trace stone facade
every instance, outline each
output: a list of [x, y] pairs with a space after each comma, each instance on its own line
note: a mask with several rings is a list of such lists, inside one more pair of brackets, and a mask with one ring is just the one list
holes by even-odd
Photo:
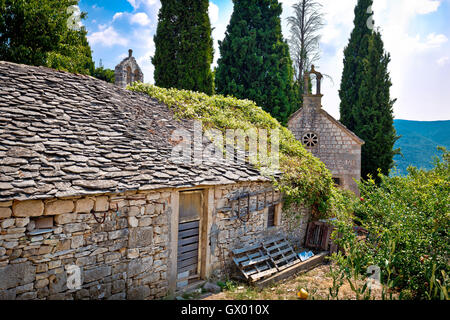
[[143, 73], [136, 61], [136, 60], [132, 55], [132, 51], [130, 48], [129, 52], [129, 56], [126, 58], [119, 64], [115, 68], [115, 85], [116, 85], [122, 88], [126, 88], [126, 86], [135, 82], [143, 82], [144, 80]]
[[[276, 207], [275, 214], [275, 226], [268, 227], [268, 207], [256, 212], [252, 213], [248, 222], [244, 222], [238, 219], [232, 211], [230, 207], [230, 198], [235, 194], [241, 192], [254, 192], [266, 188], [271, 185], [255, 183], [244, 183], [239, 185], [219, 186], [214, 187], [214, 192], [215, 202], [211, 226], [211, 263], [216, 277], [220, 278], [234, 267], [232, 260], [231, 251], [279, 234], [283, 232], [294, 247], [298, 248], [303, 246], [305, 238], [307, 225], [310, 217], [310, 211], [303, 208], [296, 211], [301, 219], [296, 219], [294, 214], [283, 211], [281, 204]], [[251, 207], [256, 206], [256, 198], [252, 198]], [[275, 200], [280, 200], [280, 194], [275, 193]]]
[[[174, 162], [172, 158], [173, 146], [171, 136], [174, 130], [193, 130], [193, 120], [176, 120], [172, 111], [165, 105], [145, 95], [123, 90], [92, 77], [0, 61], [0, 209], [0, 300], [29, 299], [160, 299], [177, 291], [177, 259], [179, 239], [180, 195], [183, 191], [201, 190], [202, 205], [198, 229], [198, 270], [194, 270], [201, 279], [225, 275], [231, 264], [230, 253], [233, 249], [284, 231], [295, 246], [301, 246], [309, 217], [309, 210], [298, 210], [299, 220], [283, 215], [280, 194], [274, 194], [270, 212], [274, 226], [268, 227], [269, 205], [256, 207], [256, 199], [251, 196], [249, 219], [239, 219], [230, 204], [236, 195], [266, 190], [271, 186], [271, 180], [249, 163], [231, 162], [214, 163]], [[205, 138], [201, 146], [206, 149], [212, 142]]]
[[[322, 160], [331, 172], [336, 183], [342, 187], [352, 191], [357, 194], [359, 193], [358, 187], [354, 179], [359, 180], [361, 176], [361, 148], [364, 142], [342, 124], [326, 112], [322, 107], [321, 100], [323, 95], [320, 92], [320, 81], [321, 77], [319, 76], [318, 86], [316, 94], [303, 94], [303, 107], [291, 116], [288, 123], [289, 128], [297, 139], [302, 142], [307, 149], [314, 155]], [[305, 83], [309, 84], [309, 74], [306, 75]], [[312, 73], [321, 74], [314, 71]]]
[[[132, 191], [119, 194], [107, 194], [47, 200], [15, 201], [0, 202], [1, 213], [0, 224], [0, 300], [29, 299], [55, 300], [62, 299], [160, 299], [172, 293], [176, 285], [176, 248], [177, 212], [178, 189], [162, 189], [144, 192]], [[277, 233], [287, 226], [282, 223], [281, 204], [277, 208], [276, 226], [267, 228], [267, 207], [251, 214], [250, 220], [243, 222], [236, 218], [229, 209], [229, 199], [237, 193], [259, 190], [271, 186], [266, 183], [253, 182], [203, 188], [208, 204], [201, 218], [207, 241], [200, 245], [202, 252], [202, 278], [208, 279], [212, 276], [224, 276], [223, 272], [229, 270], [231, 250]], [[292, 238], [297, 245], [303, 236], [308, 217], [306, 211], [300, 226], [290, 229], [295, 231]], [[73, 268], [79, 268], [81, 282], [79, 287], [69, 287]], [[45, 229], [36, 229], [39, 219], [52, 217], [53, 228]]]

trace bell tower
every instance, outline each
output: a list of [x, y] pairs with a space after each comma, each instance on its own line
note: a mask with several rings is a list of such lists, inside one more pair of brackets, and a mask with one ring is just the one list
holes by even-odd
[[131, 84], [134, 82], [143, 82], [144, 80], [143, 74], [136, 60], [133, 56], [133, 50], [129, 48], [128, 53], [128, 57], [126, 58], [119, 64], [115, 68], [115, 85], [116, 85], [122, 88], [126, 88], [126, 86]]
[[[311, 71], [305, 73], [304, 78], [304, 83], [303, 104], [303, 108], [316, 110], [320, 110], [322, 107], [321, 101], [323, 96], [321, 93], [321, 83], [323, 76], [320, 72], [316, 71], [314, 65], [311, 66]], [[311, 75], [314, 75], [316, 80], [316, 93], [310, 93], [310, 85]]]

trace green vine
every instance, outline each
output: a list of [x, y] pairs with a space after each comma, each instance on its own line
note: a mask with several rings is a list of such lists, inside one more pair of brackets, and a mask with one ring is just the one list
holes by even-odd
[[[334, 187], [331, 174], [320, 160], [304, 149], [302, 145], [287, 128], [283, 127], [279, 122], [252, 101], [248, 100], [241, 100], [228, 96], [215, 95], [211, 96], [201, 93], [183, 90], [160, 88], [152, 85], [137, 83], [127, 89], [147, 94], [165, 104], [173, 110], [178, 119], [193, 119], [200, 120], [203, 126], [203, 130], [217, 129], [223, 132], [227, 129], [240, 129], [245, 130], [254, 129], [279, 130], [280, 142], [280, 171], [283, 173], [281, 179], [274, 180], [275, 187], [285, 194], [285, 205], [294, 203], [312, 206], [316, 218], [326, 216], [332, 209], [331, 204], [336, 195], [337, 191]], [[254, 163], [258, 167], [261, 163]]]

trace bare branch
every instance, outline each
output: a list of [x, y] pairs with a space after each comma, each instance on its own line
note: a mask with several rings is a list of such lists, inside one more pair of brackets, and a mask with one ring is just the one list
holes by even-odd
[[302, 82], [303, 76], [306, 70], [310, 69], [311, 65], [320, 58], [320, 54], [319, 43], [321, 36], [318, 32], [323, 28], [324, 24], [323, 13], [321, 13], [322, 5], [315, 0], [300, 0], [299, 2], [293, 5], [294, 15], [287, 18], [288, 23], [291, 35], [288, 41], [295, 71], [295, 80]]

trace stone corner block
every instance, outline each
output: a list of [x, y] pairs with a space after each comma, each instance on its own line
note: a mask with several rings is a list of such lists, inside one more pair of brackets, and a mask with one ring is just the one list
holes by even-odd
[[73, 212], [74, 208], [74, 202], [71, 200], [56, 200], [58, 201], [50, 202], [45, 204], [45, 208], [44, 215], [57, 215], [62, 214], [69, 213]]
[[24, 201], [20, 201], [14, 202], [12, 208], [12, 212], [15, 217], [34, 217], [43, 215], [44, 211], [44, 205], [43, 201], [39, 200], [28, 200]]
[[85, 199], [80, 199], [76, 201], [75, 210], [76, 213], [90, 213], [94, 207], [94, 200], [87, 198], [83, 198]]
[[0, 219], [4, 218], [8, 218], [11, 217], [12, 213], [12, 210], [9, 208], [4, 208], [0, 207]]
[[99, 196], [101, 197], [96, 197], [94, 208], [94, 211], [99, 212], [104, 212], [109, 210], [109, 201], [107, 196]]

